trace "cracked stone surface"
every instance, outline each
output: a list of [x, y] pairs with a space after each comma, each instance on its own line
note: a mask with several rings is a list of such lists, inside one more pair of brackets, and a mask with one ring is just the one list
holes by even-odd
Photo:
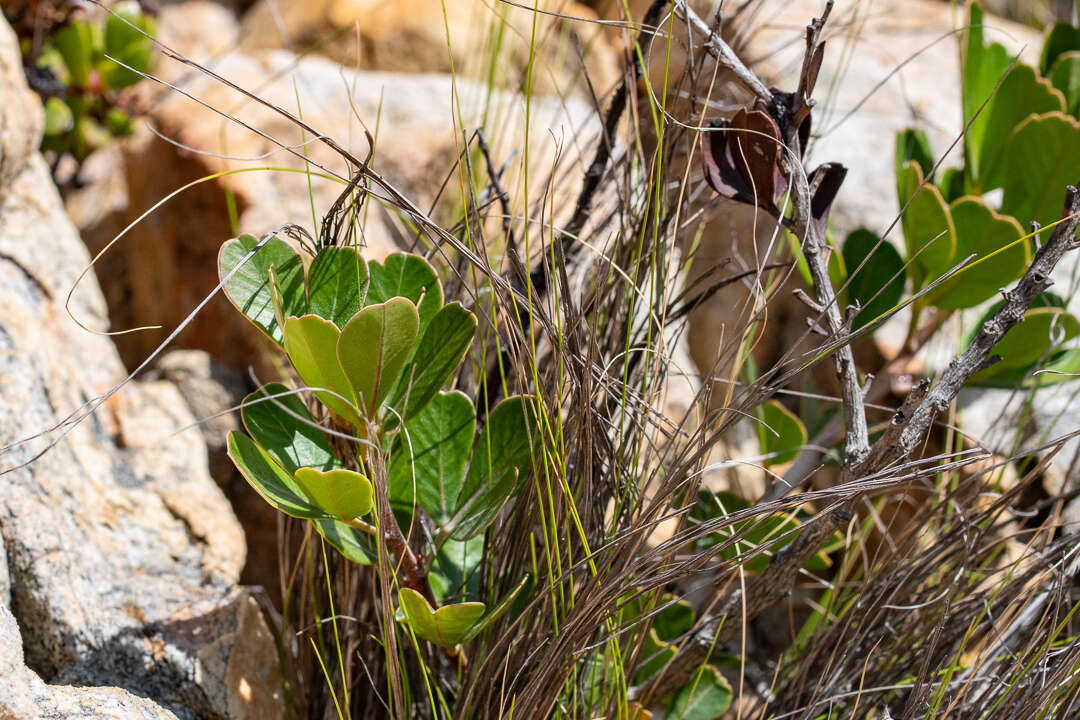
[[[0, 308], [0, 443], [8, 446], [0, 462], [0, 718], [164, 718], [177, 719], [283, 718], [275, 644], [253, 598], [236, 584], [246, 553], [243, 534], [222, 492], [208, 475], [205, 444], [176, 386], [166, 382], [131, 383], [80, 424], [58, 425], [119, 382], [126, 374], [111, 339], [80, 328], [64, 308], [66, 296], [90, 258], [68, 218], [43, 160], [35, 151], [21, 156], [11, 148], [37, 148], [41, 106], [25, 101], [25, 83], [8, 69], [20, 66], [12, 31], [0, 20]], [[108, 312], [93, 274], [82, 279], [71, 300], [70, 313], [89, 329], [106, 330]], [[29, 114], [13, 124], [15, 110]]]

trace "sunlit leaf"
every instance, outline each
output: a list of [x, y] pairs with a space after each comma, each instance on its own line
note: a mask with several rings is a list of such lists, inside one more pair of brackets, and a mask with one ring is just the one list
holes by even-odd
[[311, 467], [303, 467], [294, 472], [294, 480], [305, 496], [315, 505], [325, 511], [329, 515], [344, 521], [349, 521], [367, 514], [372, 509], [373, 489], [370, 481], [361, 474], [345, 469], [335, 469], [324, 472]]
[[352, 387], [338, 360], [337, 351], [340, 335], [337, 327], [331, 322], [315, 315], [305, 315], [301, 317], [289, 317], [285, 323], [285, 348], [293, 367], [307, 386], [313, 388], [316, 396], [322, 404], [358, 428], [363, 423], [354, 407], [358, 403]]
[[336, 519], [324, 518], [326, 519], [313, 519], [312, 522], [318, 532], [347, 559], [353, 562], [366, 565], [371, 564], [375, 561], [376, 555], [369, 536], [358, 531]]
[[351, 318], [342, 330], [337, 345], [337, 358], [362, 409], [369, 419], [374, 419], [378, 409], [400, 375], [417, 336], [418, 324], [417, 310], [411, 301], [402, 297], [395, 297], [383, 303], [369, 305]]
[[899, 198], [901, 208], [911, 199], [902, 219], [902, 223], [907, 257], [916, 259], [908, 266], [916, 288], [921, 288], [926, 279], [938, 277], [950, 268], [956, 247], [956, 229], [945, 201], [937, 187], [928, 184], [919, 189], [923, 181], [921, 170], [914, 162], [908, 162], [902, 170], [897, 185], [903, 189]]
[[461, 643], [469, 630], [484, 615], [485, 605], [479, 602], [470, 602], [446, 605], [435, 610], [420, 593], [410, 588], [401, 588], [398, 592], [399, 603], [406, 621], [417, 636], [446, 648], [451, 648]]
[[1080, 122], [1064, 113], [1052, 113], [1044, 115], [1028, 117], [1014, 132], [1007, 141], [1002, 160], [1005, 179], [1001, 212], [1017, 219], [1025, 229], [1034, 220], [1044, 227], [1058, 220], [1064, 206], [1066, 187], [1078, 181], [1077, 170], [1080, 165]]
[[778, 454], [763, 461], [765, 465], [783, 464], [794, 459], [803, 445], [807, 443], [807, 431], [801, 420], [781, 404], [775, 401], [770, 401], [759, 406], [759, 418], [762, 422], [756, 424], [757, 434], [763, 454]]
[[[220, 249], [218, 261], [219, 276], [224, 282], [225, 294], [237, 309], [276, 343], [283, 344], [283, 331], [275, 316], [270, 282], [269, 269], [274, 266], [279, 289], [287, 314], [298, 315], [303, 313], [304, 304], [302, 263], [297, 253], [285, 242], [273, 236], [244, 263], [249, 253], [258, 246], [259, 239], [246, 235], [225, 242]], [[235, 268], [239, 269], [229, 277], [229, 273]]]
[[419, 318], [419, 332], [422, 334], [428, 323], [443, 305], [443, 296], [442, 287], [432, 266], [421, 256], [403, 253], [396, 253], [389, 256], [382, 262], [369, 262], [369, 272], [370, 282], [366, 304], [383, 303], [395, 297], [404, 297], [410, 300], [416, 305]]
[[970, 123], [964, 136], [965, 165], [970, 179], [982, 177], [980, 162], [990, 119], [988, 108], [980, 109], [991, 97], [999, 82], [1012, 64], [1012, 57], [1000, 43], [984, 46], [983, 35], [983, 12], [978, 3], [971, 3], [962, 71], [962, 99], [963, 123]]
[[136, 84], [143, 78], [137, 71], [145, 73], [150, 71], [154, 58], [154, 43], [152, 38], [156, 31], [155, 23], [150, 16], [142, 12], [137, 2], [119, 2], [112, 8], [112, 12], [106, 16], [104, 32], [104, 52], [123, 65], [106, 58], [101, 63], [99, 67], [102, 79], [106, 87], [116, 90]]
[[254, 440], [273, 457], [290, 474], [302, 467], [314, 467], [324, 470], [332, 468], [337, 463], [326, 438], [314, 422], [302, 400], [294, 394], [282, 395], [289, 389], [279, 384], [271, 384], [248, 395], [243, 402], [242, 417], [245, 428]]
[[1042, 307], [1029, 310], [1019, 324], [1010, 329], [991, 351], [991, 355], [1001, 355], [1000, 361], [975, 374], [971, 380], [972, 384], [983, 384], [1006, 371], [1019, 370], [1026, 375], [1042, 357], [1051, 353], [1051, 349], [1078, 335], [1080, 325], [1075, 316], [1060, 308], [1054, 307]]
[[704, 666], [695, 673], [690, 682], [677, 692], [676, 696], [666, 717], [672, 720], [717, 720], [725, 714], [731, 705], [733, 698], [733, 692], [727, 680], [712, 666]]

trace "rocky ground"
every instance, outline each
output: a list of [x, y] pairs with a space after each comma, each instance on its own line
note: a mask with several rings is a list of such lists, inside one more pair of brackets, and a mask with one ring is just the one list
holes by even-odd
[[[99, 153], [86, 166], [87, 186], [62, 202], [38, 148], [41, 106], [25, 85], [13, 34], [0, 23], [0, 308], [0, 443], [30, 440], [7, 449], [0, 466], [0, 718], [283, 718], [276, 643], [249, 583], [271, 586], [277, 582], [276, 518], [234, 477], [221, 440], [235, 422], [229, 415], [195, 428], [194, 423], [231, 407], [249, 386], [248, 368], [266, 369], [262, 342], [224, 301], [213, 303], [173, 345], [188, 351], [168, 355], [77, 424], [64, 424], [121, 382], [216, 283], [216, 250], [233, 232], [228, 186], [239, 231], [263, 233], [289, 221], [307, 225], [332, 202], [340, 186], [285, 172], [244, 172], [198, 185], [164, 204], [125, 238], [65, 301], [91, 256], [130, 222], [175, 189], [211, 173], [270, 165], [300, 168], [309, 160], [343, 171], [333, 154], [284, 119], [186, 66], [163, 63], [157, 74], [303, 153], [290, 154], [176, 92], [145, 87], [146, 122], [136, 136]], [[495, 94], [486, 92], [482, 49], [488, 40], [473, 21], [488, 3], [453, 2], [448, 47], [440, 2], [364, 3], [328, 0], [293, 4], [284, 16], [273, 13], [276, 3], [258, 2], [241, 16], [227, 4], [188, 2], [165, 5], [159, 19], [163, 41], [308, 121], [363, 157], [368, 151], [365, 127], [376, 139], [375, 167], [424, 208], [433, 203], [470, 130], [486, 112], [503, 117], [501, 136], [490, 139], [498, 157], [512, 158], [524, 145], [524, 104], [518, 92], [524, 61], [518, 48], [508, 54]], [[894, 131], [915, 122], [929, 124], [934, 147], [943, 151], [961, 129], [956, 48], [949, 5], [929, 0], [886, 0], [865, 17], [840, 7], [821, 87], [834, 85], [813, 151], [816, 159], [845, 161], [853, 171], [837, 204], [840, 228], [887, 227], [895, 213], [891, 151]], [[530, 163], [549, 169], [558, 154], [559, 200], [569, 202], [598, 129], [590, 94], [572, 82], [581, 67], [554, 52], [542, 58], [541, 96], [532, 107]], [[746, 52], [778, 77], [791, 71], [800, 48], [790, 40], [821, 2], [765, 2]], [[587, 67], [600, 95], [620, 77], [622, 30], [590, 25], [578, 40], [597, 45]], [[364, 234], [374, 257], [409, 244], [399, 221], [374, 205]], [[689, 353], [700, 363], [716, 352], [713, 328], [724, 322], [724, 299], [697, 313]], [[1040, 44], [1037, 33], [1019, 25], [995, 23], [1006, 46], [1032, 54]], [[717, 226], [704, 240], [704, 261], [732, 255], [730, 226]], [[610, 3], [569, 4], [568, 14], [606, 18]], [[111, 338], [100, 331], [161, 324], [166, 330]], [[320, 55], [296, 52], [338, 32]], [[352, 18], [367, 11], [379, 19], [352, 32]], [[508, 6], [515, 28], [528, 27], [527, 15]], [[978, 402], [1002, 402], [985, 392]]]

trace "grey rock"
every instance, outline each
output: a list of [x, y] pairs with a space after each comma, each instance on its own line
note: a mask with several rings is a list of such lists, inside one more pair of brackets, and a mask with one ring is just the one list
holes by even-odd
[[[283, 716], [275, 645], [249, 595], [235, 585], [245, 556], [243, 534], [223, 494], [207, 473], [205, 443], [176, 387], [167, 382], [131, 383], [79, 423], [66, 423], [126, 376], [112, 341], [98, 332], [107, 327], [105, 302], [92, 273], [75, 286], [90, 257], [67, 217], [43, 159], [32, 152], [17, 172], [7, 148], [39, 142], [36, 133], [16, 138], [9, 132], [0, 143], [0, 308], [0, 437], [6, 448], [0, 455], [0, 531], [7, 568], [0, 576], [0, 609], [8, 623], [0, 634], [1, 682], [12, 683], [1, 718], [234, 718]], [[0, 21], [0, 70], [18, 61], [9, 28]], [[1, 114], [26, 86], [0, 87]], [[10, 619], [13, 615], [23, 643], [15, 650]], [[29, 117], [21, 128], [39, 127], [40, 118]], [[64, 298], [74, 290], [66, 313]], [[58, 685], [117, 686], [83, 688]]]
[[43, 122], [39, 99], [27, 88], [15, 34], [6, 23], [0, 23], [0, 96], [5, 100], [0, 106], [0, 187], [19, 173], [36, 150]]

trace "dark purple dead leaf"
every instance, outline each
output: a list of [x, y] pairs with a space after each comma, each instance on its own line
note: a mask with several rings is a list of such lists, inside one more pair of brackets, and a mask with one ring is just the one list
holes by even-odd
[[775, 121], [765, 112], [759, 110], [747, 111], [741, 108], [730, 121], [730, 127], [734, 137], [728, 140], [728, 150], [732, 157], [733, 164], [751, 190], [756, 200], [755, 204], [770, 208], [776, 201], [778, 194], [782, 195], [787, 186], [779, 168], [781, 146], [780, 131]]
[[819, 239], [824, 239], [829, 213], [832, 205], [847, 174], [847, 168], [838, 163], [825, 163], [814, 170], [808, 178], [811, 196], [811, 216]]
[[715, 119], [710, 122], [710, 130], [702, 133], [701, 144], [704, 176], [709, 185], [721, 196], [742, 202], [753, 204], [755, 199], [740, 173], [734, 168], [728, 148], [729, 134], [727, 120]]

